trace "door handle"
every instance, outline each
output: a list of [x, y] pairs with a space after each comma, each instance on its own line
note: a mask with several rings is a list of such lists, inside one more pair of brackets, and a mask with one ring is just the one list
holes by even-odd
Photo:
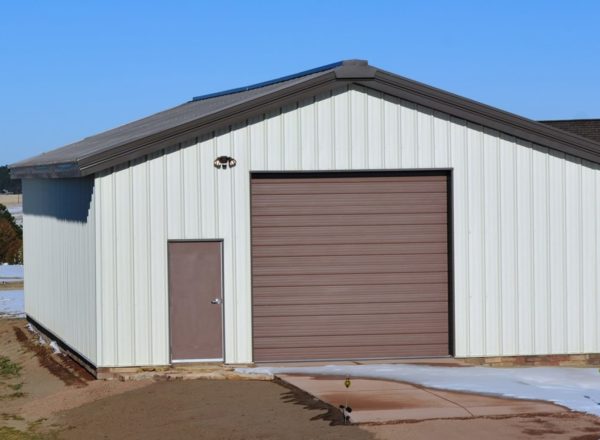
[[222, 304], [222, 299], [220, 298], [215, 298], [209, 302], [211, 302], [211, 304], [215, 304], [218, 305]]

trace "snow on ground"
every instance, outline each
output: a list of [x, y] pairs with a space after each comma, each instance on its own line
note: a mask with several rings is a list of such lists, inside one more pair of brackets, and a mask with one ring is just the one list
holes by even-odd
[[0, 264], [0, 282], [5, 281], [18, 281], [23, 280], [23, 265], [16, 265]]
[[378, 365], [366, 365], [340, 366], [271, 368], [272, 367], [242, 368], [236, 370], [243, 373], [272, 374], [333, 375], [401, 381], [439, 389], [480, 393], [515, 398], [549, 401], [575, 410], [600, 416], [600, 373], [598, 369], [592, 368], [543, 367], [521, 368], [459, 367], [439, 367], [403, 364], [380, 364]]
[[4, 316], [13, 317], [25, 317], [24, 308], [24, 299], [23, 290], [0, 290], [0, 318]]
[[12, 214], [15, 219], [16, 223], [22, 226], [23, 213], [23, 209], [22, 205], [7, 205], [7, 210]]

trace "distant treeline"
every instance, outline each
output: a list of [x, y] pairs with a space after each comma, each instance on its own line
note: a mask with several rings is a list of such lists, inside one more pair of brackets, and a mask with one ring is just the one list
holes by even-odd
[[22, 192], [21, 185], [21, 180], [11, 180], [8, 166], [0, 166], [0, 194], [7, 191], [11, 193], [19, 194]]
[[16, 223], [14, 218], [5, 205], [0, 204], [0, 263], [18, 264], [22, 263], [23, 259], [22, 234], [22, 228]]

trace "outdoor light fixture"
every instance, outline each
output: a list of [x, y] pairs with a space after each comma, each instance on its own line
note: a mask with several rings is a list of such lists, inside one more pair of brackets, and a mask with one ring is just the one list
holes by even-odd
[[231, 168], [235, 167], [237, 162], [234, 158], [227, 156], [220, 156], [215, 159], [214, 164], [215, 168], [220, 169], [227, 169], [227, 167]]

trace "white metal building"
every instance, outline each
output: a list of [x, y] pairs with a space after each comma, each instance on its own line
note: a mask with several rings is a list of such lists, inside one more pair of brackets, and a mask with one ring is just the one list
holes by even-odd
[[12, 176], [23, 178], [26, 314], [32, 321], [49, 331], [96, 368], [153, 365], [210, 360], [237, 363], [269, 361], [444, 356], [469, 357], [600, 352], [600, 143], [424, 85], [354, 60], [342, 62], [265, 83], [198, 98], [177, 107], [13, 165]]

